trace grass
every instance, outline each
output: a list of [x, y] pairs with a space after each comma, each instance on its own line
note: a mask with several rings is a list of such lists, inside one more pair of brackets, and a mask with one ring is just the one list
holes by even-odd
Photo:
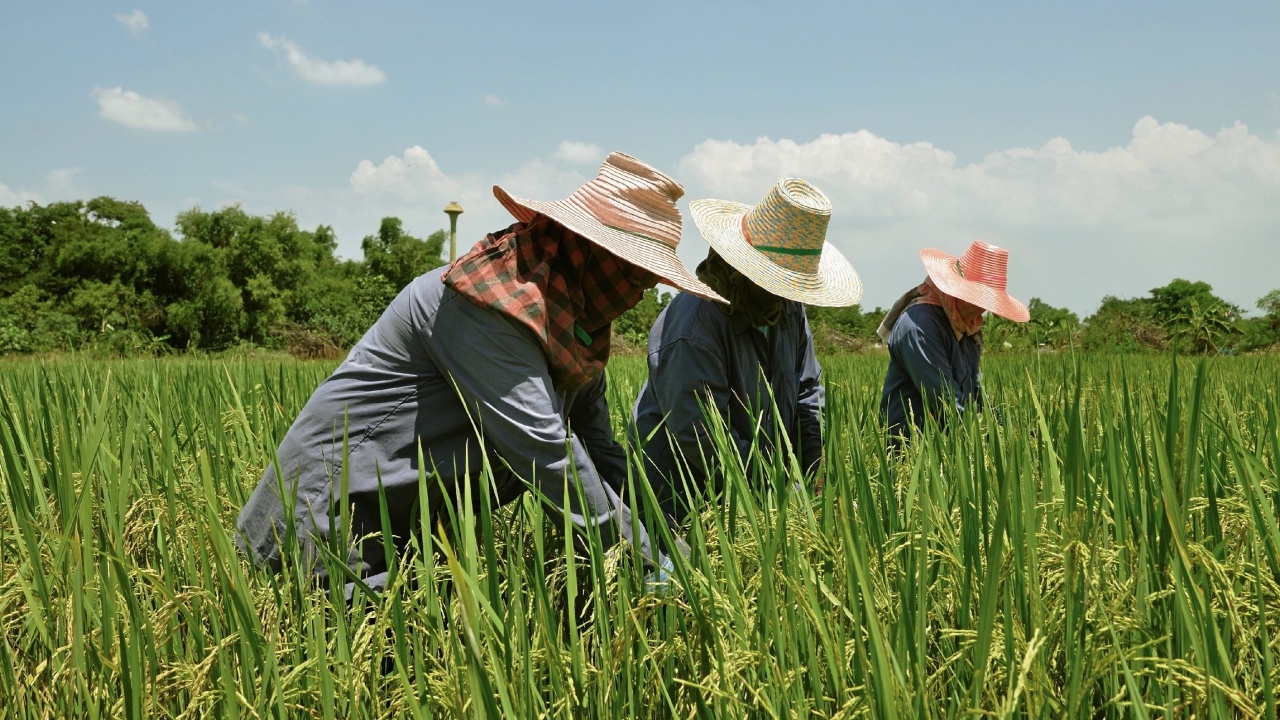
[[[969, 414], [944, 433], [928, 431], [898, 460], [885, 455], [876, 417], [884, 359], [846, 355], [825, 360], [828, 401], [826, 488], [819, 498], [792, 486], [799, 473], [777, 460], [743, 465], [722, 452], [727, 486], [719, 503], [691, 521], [689, 559], [677, 561], [678, 592], [644, 593], [642, 564], [627, 547], [605, 552], [592, 532], [574, 541], [563, 518], [531, 500], [458, 518], [452, 532], [432, 536], [399, 564], [387, 594], [346, 603], [339, 588], [315, 588], [294, 569], [270, 576], [248, 566], [230, 535], [235, 516], [297, 411], [333, 364], [263, 360], [4, 363], [0, 368], [0, 710], [9, 717], [702, 717], [1275, 717], [1280, 599], [1280, 484], [1280, 357], [1222, 358], [1197, 364], [1145, 357], [997, 357], [984, 362], [986, 385], [1002, 416]], [[641, 358], [620, 358], [611, 365], [611, 400], [619, 429], [644, 376]]]

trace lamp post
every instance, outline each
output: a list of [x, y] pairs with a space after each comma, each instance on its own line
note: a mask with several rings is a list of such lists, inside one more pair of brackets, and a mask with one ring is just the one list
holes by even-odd
[[456, 258], [456, 226], [458, 215], [463, 213], [462, 207], [456, 202], [451, 202], [444, 208], [444, 212], [450, 216], [450, 243], [449, 247], [451, 264]]

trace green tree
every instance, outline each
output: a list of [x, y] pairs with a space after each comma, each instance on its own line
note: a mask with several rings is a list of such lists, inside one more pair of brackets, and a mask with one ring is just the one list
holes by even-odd
[[1202, 306], [1199, 300], [1192, 300], [1184, 313], [1168, 325], [1171, 339], [1179, 349], [1200, 354], [1219, 351], [1223, 342], [1238, 331], [1233, 322], [1237, 314], [1232, 311], [1229, 305], [1221, 301]]
[[1089, 350], [1113, 352], [1137, 352], [1163, 349], [1167, 341], [1167, 334], [1155, 317], [1151, 298], [1136, 298], [1124, 299], [1108, 295], [1103, 298], [1100, 306], [1094, 314], [1085, 319], [1080, 335], [1081, 346]]
[[1170, 340], [1179, 351], [1195, 353], [1217, 352], [1230, 337], [1237, 333], [1234, 323], [1242, 314], [1239, 308], [1214, 295], [1210, 284], [1185, 280], [1178, 278], [1165, 286], [1151, 289], [1153, 317], [1166, 331]]
[[1260, 298], [1257, 302], [1258, 309], [1262, 310], [1268, 318], [1278, 325], [1280, 325], [1280, 289], [1275, 289]]
[[613, 334], [632, 346], [642, 348], [647, 346], [649, 332], [661, 311], [668, 305], [673, 295], [666, 293], [661, 293], [657, 287], [645, 290], [641, 299], [636, 305], [624, 313], [613, 322]]
[[876, 331], [886, 312], [879, 307], [864, 313], [859, 305], [845, 307], [833, 307], [805, 306], [806, 314], [812, 329], [816, 331], [820, 329], [834, 331], [847, 336], [863, 340], [876, 340]]
[[[163, 328], [163, 306], [152, 290], [166, 246], [174, 242], [168, 232], [155, 226], [141, 204], [101, 196], [87, 202], [56, 203], [46, 206], [35, 205], [0, 211], [0, 292], [9, 296], [8, 331], [9, 345], [35, 351], [98, 346], [104, 343], [115, 346], [149, 340]], [[14, 307], [20, 294], [34, 304], [24, 310]], [[26, 338], [20, 344], [12, 339], [18, 337]]]
[[0, 215], [0, 293], [9, 294], [28, 284], [42, 289], [57, 279], [50, 262], [56, 253], [60, 231], [80, 222], [81, 203], [56, 203], [46, 206], [31, 203], [24, 208], [4, 209]]
[[61, 311], [54, 298], [33, 284], [27, 284], [0, 300], [0, 323], [11, 347], [4, 348], [5, 351], [24, 352], [39, 352], [55, 350], [68, 350], [76, 347], [82, 336], [79, 324], [75, 318]]
[[361, 244], [365, 265], [369, 273], [383, 277], [394, 287], [397, 292], [418, 276], [442, 265], [443, 261], [441, 256], [446, 238], [444, 230], [438, 230], [423, 240], [411, 236], [404, 231], [402, 221], [395, 217], [383, 217], [377, 234], [365, 237]]
[[1166, 324], [1177, 322], [1181, 318], [1187, 318], [1193, 311], [1193, 306], [1198, 305], [1203, 309], [1219, 303], [1227, 306], [1238, 314], [1239, 310], [1213, 294], [1212, 287], [1208, 283], [1177, 278], [1165, 286], [1154, 288], [1150, 291], [1154, 317], [1159, 323]]
[[[200, 344], [234, 342], [233, 338], [260, 344], [276, 344], [288, 328], [307, 325], [333, 307], [325, 298], [339, 297], [350, 285], [341, 282], [343, 271], [333, 254], [337, 242], [330, 227], [320, 226], [314, 233], [301, 230], [292, 214], [278, 212], [268, 217], [251, 216], [235, 205], [216, 212], [206, 212], [196, 208], [180, 213], [176, 221], [184, 243], [196, 243], [208, 249], [203, 253], [227, 282], [216, 281], [208, 275], [199, 278], [204, 299], [196, 305], [220, 308], [236, 318], [235, 328], [223, 326], [210, 336], [202, 329]], [[194, 306], [179, 308], [187, 338], [197, 325], [207, 330], [208, 314]], [[227, 294], [228, 285], [238, 291], [239, 303], [231, 303]]]
[[5, 310], [0, 310], [0, 353], [21, 353], [28, 352], [31, 348], [30, 332], [16, 322], [14, 318]]
[[1080, 328], [1080, 321], [1076, 314], [1065, 308], [1058, 308], [1033, 297], [1028, 304], [1030, 319], [1024, 323], [1016, 323], [991, 314], [984, 323], [984, 336], [989, 348], [1003, 348], [1006, 342], [1012, 350], [1021, 350], [1044, 348], [1062, 348], [1070, 346]]
[[1246, 351], [1262, 349], [1280, 345], [1280, 289], [1276, 289], [1259, 298], [1256, 305], [1265, 314], [1261, 317], [1253, 318], [1242, 318], [1235, 323], [1239, 332], [1239, 348]]
[[887, 312], [879, 307], [865, 312], [857, 305], [845, 307], [832, 307], [806, 306], [805, 310], [814, 340], [816, 351], [825, 353], [861, 351], [881, 342], [875, 332]]
[[239, 343], [240, 330], [244, 323], [242, 293], [227, 276], [223, 252], [204, 243], [189, 241], [175, 244], [170, 250], [163, 285], [171, 301], [166, 308], [166, 328], [173, 344], [179, 348], [223, 348]]
[[[362, 263], [335, 257], [337, 242], [332, 229], [322, 225], [313, 232], [301, 230], [289, 212], [257, 217], [235, 206], [210, 213], [195, 207], [178, 215], [179, 240], [154, 224], [142, 204], [102, 196], [88, 201], [0, 209], [0, 353], [96, 348], [111, 352], [153, 352], [161, 341], [178, 348], [220, 349], [243, 343], [286, 345], [301, 336], [307, 344], [331, 347], [355, 342], [395, 293], [382, 275], [370, 276]], [[413, 241], [392, 238], [390, 256], [412, 255]]]

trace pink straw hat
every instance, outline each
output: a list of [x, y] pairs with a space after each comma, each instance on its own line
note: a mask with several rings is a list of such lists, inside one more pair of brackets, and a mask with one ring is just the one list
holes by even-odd
[[1030, 317], [1029, 311], [1024, 304], [1010, 296], [1006, 291], [1007, 281], [1008, 250], [980, 241], [974, 241], [960, 259], [935, 249], [923, 249], [920, 254], [928, 275], [942, 292], [966, 301], [1014, 322], [1026, 322]]
[[671, 178], [633, 157], [614, 151], [605, 160], [597, 177], [581, 186], [568, 199], [546, 202], [515, 198], [498, 186], [493, 187], [494, 195], [517, 220], [527, 223], [539, 212], [625, 260], [660, 276], [662, 280], [682, 290], [719, 302], [727, 302], [694, 276], [679, 259], [676, 250], [681, 235], [682, 221], [676, 202], [684, 193], [683, 187]]

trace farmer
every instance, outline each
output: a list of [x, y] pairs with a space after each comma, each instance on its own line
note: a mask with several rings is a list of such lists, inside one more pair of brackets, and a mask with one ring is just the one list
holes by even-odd
[[[676, 255], [682, 219], [675, 203], [684, 191], [674, 180], [626, 154], [612, 153], [597, 176], [564, 200], [547, 202], [518, 199], [495, 185], [494, 195], [518, 222], [485, 238], [452, 265], [419, 276], [404, 289], [330, 377], [319, 386], [289, 430], [238, 520], [240, 546], [260, 564], [279, 570], [287, 516], [292, 516], [303, 561], [316, 576], [326, 575], [317, 547], [329, 541], [331, 509], [340, 505], [345, 426], [352, 539], [382, 531], [379, 492], [384, 493], [397, 552], [417, 530], [421, 502], [432, 523], [447, 519], [446, 505], [471, 482], [474, 496], [490, 490], [478, 482], [485, 461], [494, 469], [497, 504], [510, 501], [531, 485], [568, 512], [576, 525], [597, 525], [608, 543], [618, 535], [637, 545], [649, 560], [664, 563], [643, 529], [633, 538], [631, 513], [614, 492], [626, 476], [625, 454], [611, 433], [603, 372], [609, 357], [611, 322], [638, 302], [644, 290], [662, 281], [692, 293], [718, 297], [688, 272]], [[387, 571], [382, 543], [369, 540], [347, 554], [348, 565], [375, 589], [385, 584]], [[427, 477], [427, 497], [419, 497], [419, 455]]]
[[779, 427], [806, 474], [816, 472], [823, 453], [822, 416], [824, 393], [804, 305], [845, 306], [856, 304], [863, 292], [858, 276], [847, 260], [825, 240], [831, 205], [825, 194], [801, 179], [782, 179], [755, 207], [721, 200], [696, 200], [689, 205], [694, 221], [712, 249], [697, 269], [697, 275], [729, 303], [680, 292], [660, 314], [651, 331], [648, 346], [649, 377], [634, 408], [631, 443], [643, 448], [648, 478], [664, 510], [677, 522], [683, 520], [697, 496], [713, 492], [719, 483], [704, 408], [716, 410], [726, 421], [728, 435], [745, 465], [754, 443], [764, 458], [786, 447], [774, 447]]
[[881, 400], [881, 410], [887, 422], [891, 445], [900, 448], [909, 431], [908, 424], [923, 428], [927, 414], [944, 426], [947, 407], [959, 412], [982, 407], [979, 366], [982, 350], [982, 327], [984, 310], [1021, 324], [1030, 318], [1026, 307], [1006, 292], [1008, 251], [976, 240], [959, 259], [932, 248], [920, 251], [928, 275], [922, 284], [909, 290], [893, 305], [877, 331], [889, 348], [890, 360]]

